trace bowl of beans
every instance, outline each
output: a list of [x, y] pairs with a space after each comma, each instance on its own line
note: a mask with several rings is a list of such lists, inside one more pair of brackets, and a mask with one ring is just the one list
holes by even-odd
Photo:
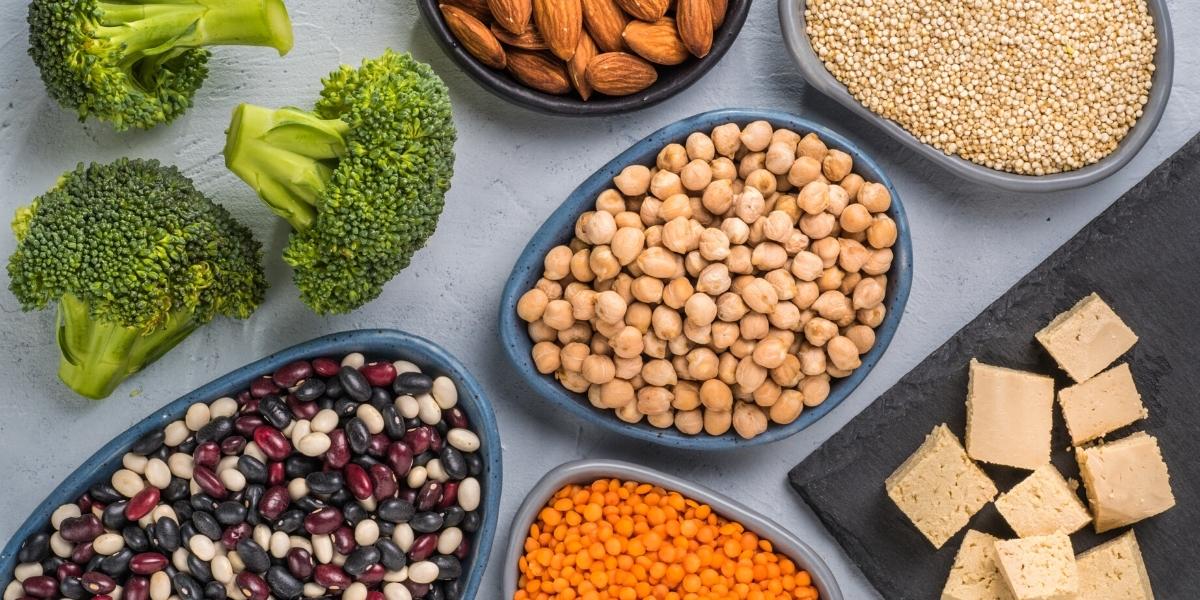
[[292, 347], [227, 374], [173, 402], [113, 439], [60, 484], [35, 510], [0, 553], [0, 585], [5, 599], [177, 600], [339, 598], [354, 600], [467, 599], [475, 597], [490, 552], [501, 488], [500, 446], [493, 411], [475, 380], [456, 359], [428, 340], [392, 330], [361, 330], [326, 336]]
[[934, 0], [917, 5], [901, 0], [879, 0], [868, 6], [854, 0], [780, 0], [779, 9], [784, 42], [808, 83], [926, 158], [962, 178], [1012, 191], [1049, 192], [1084, 186], [1103, 179], [1127, 164], [1152, 135], [1165, 109], [1173, 78], [1173, 42], [1166, 0], [1120, 0], [1098, 3], [1026, 3], [1019, 12], [1008, 3], [965, 4], [949, 0]]
[[707, 488], [639, 465], [609, 460], [585, 460], [564, 464], [548, 474], [532, 490], [514, 517], [506, 552], [503, 578], [504, 600], [531, 600], [550, 597], [591, 598], [727, 597], [842, 600], [843, 596], [826, 563], [809, 545], [769, 519]]
[[795, 434], [826, 414], [851, 393], [880, 358], [897, 328], [911, 283], [911, 244], [903, 208], [894, 187], [873, 160], [842, 136], [819, 124], [782, 112], [734, 109], [699, 114], [665, 127], [626, 150], [583, 182], [536, 232], [517, 261], [500, 300], [500, 338], [519, 376], [541, 397], [586, 422], [649, 442], [690, 449], [721, 449], [771, 442]]

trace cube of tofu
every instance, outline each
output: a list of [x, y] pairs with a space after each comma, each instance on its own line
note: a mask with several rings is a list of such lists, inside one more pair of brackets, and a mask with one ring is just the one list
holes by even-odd
[[1059, 391], [1058, 397], [1072, 442], [1076, 446], [1100, 437], [1148, 416], [1135, 384], [1128, 364], [1123, 363], [1086, 381]]
[[1139, 432], [1120, 440], [1080, 450], [1076, 454], [1094, 518], [1096, 532], [1099, 533], [1134, 523], [1167, 510], [1175, 505], [1168, 471], [1155, 437]]
[[1049, 463], [1051, 448], [1051, 431], [1053, 420], [1054, 382], [1050, 377], [984, 364], [972, 358], [970, 365], [967, 405], [966, 449], [970, 457], [980, 461], [1032, 470]]
[[1014, 600], [1000, 572], [994, 544], [997, 540], [993, 536], [974, 530], [968, 530], [956, 557], [941, 596], [941, 600]]
[[928, 435], [923, 443], [885, 482], [887, 494], [937, 549], [966, 525], [971, 517], [996, 496], [997, 489], [992, 481], [968, 456], [956, 437], [946, 424], [937, 427]]
[[1115, 598], [1126, 600], [1153, 600], [1154, 596], [1148, 574], [1134, 532], [1130, 531], [1108, 542], [1083, 553], [1076, 557], [1080, 583], [1080, 600], [1109, 600]]
[[1134, 345], [1138, 339], [1136, 335], [1097, 294], [1093, 293], [1081, 300], [1068, 311], [1059, 315], [1034, 336], [1068, 375], [1078, 382], [1086, 381], [1107, 367]]
[[1072, 534], [1085, 526], [1092, 520], [1088, 510], [1057, 469], [1050, 463], [1039, 468], [995, 501], [998, 510], [1020, 538], [1057, 533]]
[[1078, 574], [1073, 551], [1069, 537], [1063, 533], [1007, 541], [999, 540], [995, 542], [998, 563], [1002, 574], [1016, 600], [1077, 600], [1079, 587]]

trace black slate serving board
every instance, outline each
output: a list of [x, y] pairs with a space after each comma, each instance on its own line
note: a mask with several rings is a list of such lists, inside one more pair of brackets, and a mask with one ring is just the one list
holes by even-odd
[[[1200, 501], [1200, 282], [1200, 136], [1196, 137], [917, 366], [848, 425], [790, 472], [788, 479], [881, 594], [887, 600], [928, 600], [938, 598], [962, 538], [962, 531], [937, 552], [886, 496], [883, 482], [936, 425], [945, 421], [960, 438], [964, 432], [968, 361], [974, 356], [987, 363], [1055, 375], [1061, 388], [1070, 382], [1033, 338], [1035, 332], [1093, 290], [1101, 295], [1141, 339], [1121, 360], [1129, 362], [1150, 417], [1108, 436], [1109, 441], [1140, 429], [1157, 436], [1170, 472], [1177, 504], [1172, 510], [1134, 525], [1157, 598], [1168, 600], [1200, 598]], [[1078, 470], [1056, 402], [1053, 461], [1066, 476], [1078, 479]], [[991, 504], [973, 518], [970, 526], [1002, 537], [1015, 537]], [[1028, 472], [984, 464], [1001, 491], [1007, 490]], [[1124, 529], [1096, 536], [1090, 527], [1072, 537], [1077, 553], [1123, 533]]]

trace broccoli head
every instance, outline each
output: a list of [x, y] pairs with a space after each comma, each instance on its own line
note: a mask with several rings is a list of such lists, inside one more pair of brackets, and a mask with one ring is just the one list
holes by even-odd
[[217, 45], [247, 45], [275, 47], [282, 55], [292, 47], [292, 31], [286, 10], [281, 0], [32, 0], [28, 10], [30, 54], [39, 69], [49, 94], [64, 107], [76, 109], [82, 120], [91, 114], [121, 130], [131, 127], [146, 128], [172, 121], [191, 106], [193, 95], [207, 75], [208, 51], [203, 47]]
[[427, 64], [390, 50], [379, 58], [364, 61], [358, 69], [344, 66], [323, 79], [324, 87], [313, 111], [290, 108], [272, 109], [244, 104], [235, 109], [225, 148], [226, 165], [259, 193], [272, 210], [291, 224], [293, 231], [283, 259], [294, 268], [294, 279], [304, 302], [319, 314], [348, 312], [377, 297], [385, 284], [409, 264], [412, 256], [434, 232], [453, 173], [455, 132], [447, 88]]
[[195, 188], [177, 169], [151, 161], [121, 159], [113, 164], [81, 166], [63, 175], [55, 187], [16, 212], [12, 225], [18, 244], [9, 261], [10, 288], [25, 310], [39, 310], [56, 301], [58, 308], [57, 339], [61, 357], [58, 376], [73, 390], [90, 398], [105, 398], [128, 376], [160, 357], [195, 330], [218, 315], [245, 319], [261, 303], [267, 286], [261, 263], [261, 247], [246, 228]]

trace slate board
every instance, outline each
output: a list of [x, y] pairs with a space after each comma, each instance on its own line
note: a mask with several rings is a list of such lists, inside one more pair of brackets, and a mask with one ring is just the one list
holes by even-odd
[[[926, 600], [938, 598], [964, 533], [960, 532], [937, 552], [886, 496], [883, 482], [936, 425], [945, 421], [960, 438], [964, 432], [968, 359], [975, 357], [988, 363], [1055, 375], [1060, 388], [1071, 383], [1033, 338], [1035, 332], [1093, 290], [1101, 295], [1141, 338], [1121, 360], [1129, 362], [1150, 417], [1107, 437], [1112, 440], [1141, 429], [1158, 437], [1171, 477], [1177, 505], [1167, 512], [1134, 525], [1158, 599], [1200, 598], [1200, 547], [1195, 538], [1200, 529], [1200, 339], [1200, 135], [1175, 154], [917, 366], [850, 423], [789, 473], [789, 480], [885, 599], [892, 600]], [[1079, 479], [1078, 470], [1056, 402], [1053, 460], [1065, 476]], [[991, 503], [972, 520], [970, 526], [1002, 537], [1015, 537]], [[1002, 492], [1024, 478], [1026, 471], [984, 465]], [[1090, 527], [1072, 537], [1077, 553], [1125, 532], [1124, 528], [1096, 536]]]

